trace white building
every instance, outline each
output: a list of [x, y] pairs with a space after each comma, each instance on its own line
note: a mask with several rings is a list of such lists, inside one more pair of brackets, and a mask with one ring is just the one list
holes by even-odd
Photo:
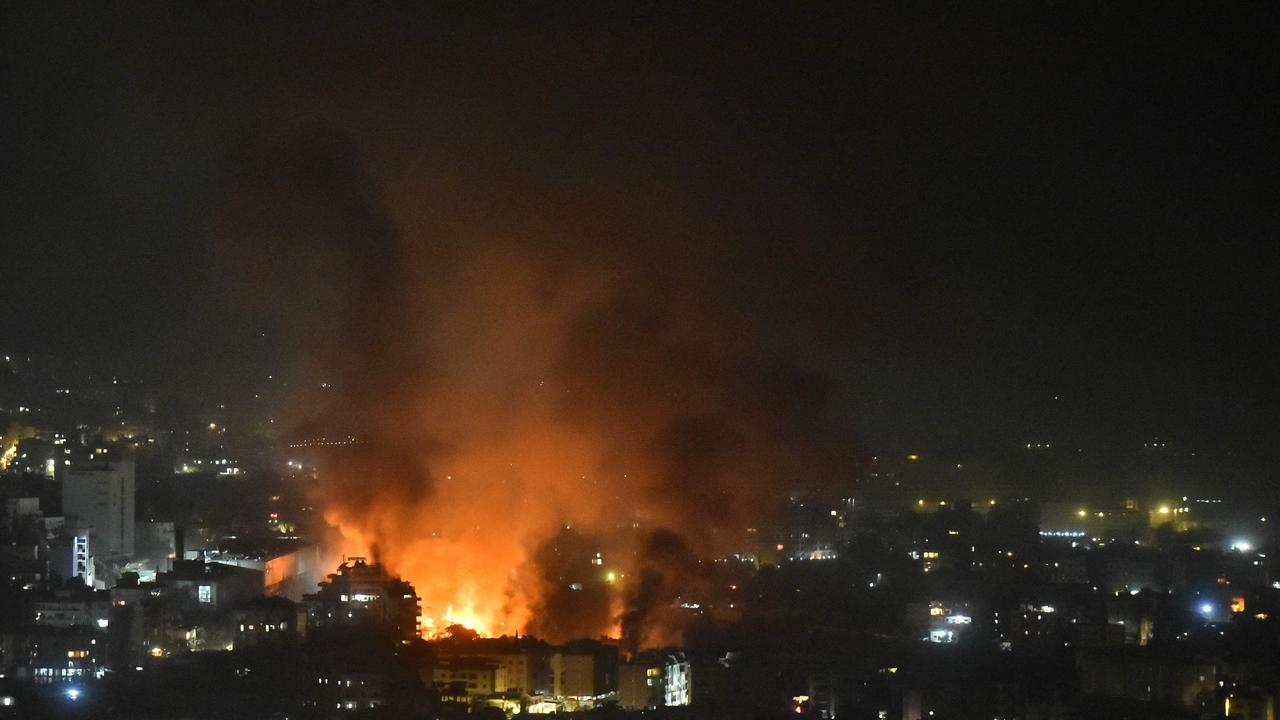
[[620, 665], [617, 697], [620, 707], [629, 710], [640, 710], [689, 705], [692, 699], [691, 666], [683, 652], [673, 649], [642, 653], [630, 661]]
[[79, 463], [61, 468], [62, 505], [64, 516], [78, 520], [79, 524], [91, 527], [90, 536], [94, 555], [131, 556], [134, 552], [135, 512], [135, 469], [132, 459], [118, 460], [98, 460]]

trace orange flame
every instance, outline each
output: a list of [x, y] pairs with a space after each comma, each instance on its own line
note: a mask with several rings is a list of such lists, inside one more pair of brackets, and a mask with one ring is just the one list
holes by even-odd
[[[532, 550], [555, 534], [569, 514], [568, 522], [596, 520], [604, 513], [600, 501], [588, 499], [575, 482], [541, 483], [539, 478], [563, 476], [566, 460], [591, 457], [590, 447], [570, 433], [543, 428], [506, 440], [501, 447], [485, 447], [454, 459], [453, 470], [437, 481], [430, 502], [404, 503], [392, 498], [374, 503], [372, 511], [354, 515], [335, 505], [325, 512], [325, 520], [339, 532], [339, 545], [344, 555], [370, 554], [376, 545], [379, 562], [414, 586], [422, 602], [421, 629], [426, 636], [438, 635], [451, 625], [460, 624], [488, 637], [522, 632], [531, 619], [539, 580], [527, 566]], [[514, 458], [520, 462], [494, 460]]]

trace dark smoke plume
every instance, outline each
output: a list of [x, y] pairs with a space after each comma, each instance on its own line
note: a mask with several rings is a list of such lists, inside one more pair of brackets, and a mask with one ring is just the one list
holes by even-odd
[[[755, 226], [749, 212], [728, 211], [739, 186], [709, 186], [688, 145], [665, 144], [636, 125], [629, 109], [615, 106], [593, 122], [624, 134], [576, 135], [538, 76], [513, 75], [483, 47], [423, 46], [405, 25], [376, 47], [317, 59], [305, 74], [331, 81], [274, 94], [272, 83], [213, 86], [221, 108], [254, 108], [252, 113], [210, 118], [206, 131], [220, 146], [215, 230], [236, 279], [235, 295], [273, 314], [275, 334], [288, 346], [289, 411], [277, 421], [291, 437], [353, 439], [324, 456], [315, 493], [342, 551], [355, 554], [377, 547], [382, 560], [417, 586], [431, 630], [459, 621], [489, 633], [535, 630], [553, 639], [624, 630], [634, 647], [670, 635], [662, 606], [698, 583], [697, 562], [742, 549], [746, 533], [796, 488], [838, 487], [853, 475], [858, 457], [845, 411], [835, 354], [823, 341], [852, 312], [832, 301], [845, 278], [829, 264], [824, 241]], [[563, 570], [543, 557], [567, 526], [580, 537], [588, 565]], [[269, 52], [255, 44], [242, 62], [292, 62], [312, 54], [287, 35]], [[354, 40], [338, 25], [310, 29], [309, 44], [331, 31], [334, 48]], [[440, 68], [467, 67], [466, 81]]]
[[[850, 476], [856, 457], [833, 407], [838, 391], [817, 369], [804, 366], [787, 334], [750, 308], [754, 300], [703, 247], [687, 258], [639, 219], [628, 220], [624, 238], [573, 221], [551, 228], [535, 222], [528, 233], [415, 224], [418, 213], [369, 169], [360, 138], [324, 125], [309, 124], [248, 148], [229, 163], [221, 236], [240, 273], [243, 292], [278, 309], [282, 328], [297, 346], [296, 393], [289, 427], [296, 436], [354, 438], [324, 459], [317, 498], [351, 553], [378, 547], [385, 561], [417, 585], [432, 627], [462, 622], [489, 632], [536, 630], [552, 638], [621, 629], [634, 650], [677, 620], [660, 607], [697, 584], [696, 560], [742, 548], [745, 527], [759, 523], [789, 490], [840, 483]], [[570, 583], [538, 558], [566, 525], [594, 538], [604, 556], [582, 569], [627, 578], [616, 587], [601, 587], [598, 576]], [[571, 198], [547, 198], [572, 218]]]
[[671, 636], [672, 631], [680, 628], [680, 619], [671, 612], [672, 606], [682, 595], [698, 597], [703, 588], [703, 573], [699, 572], [699, 562], [680, 535], [660, 527], [646, 538], [639, 554], [638, 579], [630, 585], [621, 622], [621, 635], [624, 652], [634, 653], [646, 647], [662, 645], [679, 639]]

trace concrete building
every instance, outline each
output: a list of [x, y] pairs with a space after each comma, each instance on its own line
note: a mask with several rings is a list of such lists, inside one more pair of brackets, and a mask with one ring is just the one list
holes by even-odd
[[253, 598], [261, 596], [263, 591], [263, 572], [219, 563], [185, 560], [175, 562], [173, 572], [157, 574], [157, 583], [170, 598], [185, 600], [186, 609], [205, 609], [213, 611], [237, 606]]
[[362, 557], [352, 557], [321, 583], [316, 593], [303, 596], [303, 602], [307, 609], [308, 628], [320, 628], [337, 625], [358, 625], [370, 622], [386, 624], [393, 628], [402, 640], [408, 641], [418, 637], [419, 598], [411, 585], [403, 580], [387, 575], [382, 565], [368, 562]]
[[107, 591], [95, 591], [82, 586], [78, 588], [65, 588], [54, 591], [45, 597], [33, 600], [32, 604], [33, 620], [36, 625], [57, 628], [82, 627], [92, 629], [107, 629], [112, 606], [110, 595]]
[[332, 707], [339, 711], [347, 712], [375, 710], [388, 706], [390, 698], [387, 679], [384, 673], [346, 670], [325, 670], [317, 679], [317, 697], [321, 699], [320, 707]]
[[121, 556], [128, 557], [134, 553], [135, 525], [135, 468], [131, 459], [102, 459], [78, 463], [60, 468], [63, 514], [90, 528], [90, 540], [95, 555]]
[[549, 647], [543, 642], [529, 638], [477, 638], [460, 641], [452, 640], [437, 643], [439, 657], [442, 662], [463, 658], [479, 658], [504, 667], [506, 690], [531, 694], [548, 693], [551, 689], [549, 661]]
[[262, 571], [264, 575], [264, 595], [283, 597], [295, 602], [300, 602], [303, 596], [325, 579], [325, 572], [322, 566], [323, 553], [320, 545], [308, 544], [285, 550], [265, 549], [261, 552], [246, 554], [225, 552], [220, 550], [198, 550], [195, 554], [207, 560]]
[[72, 525], [63, 524], [49, 544], [49, 553], [50, 569], [63, 579], [78, 578], [87, 586], [94, 586], [96, 575], [92, 555], [95, 550], [91, 542], [91, 529], [86, 525], [82, 525], [77, 521]]
[[444, 690], [455, 684], [465, 688], [467, 697], [475, 697], [503, 693], [508, 691], [506, 669], [502, 664], [483, 658], [471, 657], [443, 657], [433, 666], [431, 672], [431, 684], [438, 689]]
[[592, 655], [580, 654], [571, 654], [556, 652], [551, 657], [551, 666], [553, 681], [553, 695], [560, 697], [594, 697], [598, 692], [594, 681], [595, 671], [595, 659]]
[[641, 710], [665, 707], [689, 705], [692, 697], [691, 666], [683, 651], [673, 650], [653, 651], [639, 654], [630, 661], [619, 665], [617, 699], [620, 707], [629, 710]]
[[37, 516], [41, 514], [39, 497], [14, 497], [5, 500], [5, 507], [6, 519], [11, 527], [19, 518]]
[[285, 644], [305, 635], [306, 629], [306, 608], [283, 597], [260, 597], [249, 600], [236, 609], [234, 616], [237, 634], [235, 643], [237, 647], [252, 646], [267, 644]]
[[3, 660], [3, 675], [30, 680], [37, 684], [61, 683], [99, 676], [104, 667], [107, 648], [106, 635], [99, 631], [73, 627], [69, 628], [36, 627], [25, 631], [7, 633], [0, 637], [0, 656]]
[[618, 647], [614, 645], [592, 641], [576, 641], [556, 649], [550, 657], [552, 695], [558, 698], [574, 699], [587, 705], [616, 691], [618, 662]]

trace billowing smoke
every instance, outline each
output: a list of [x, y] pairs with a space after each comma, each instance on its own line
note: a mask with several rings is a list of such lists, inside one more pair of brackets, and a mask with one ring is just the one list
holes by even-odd
[[681, 536], [668, 529], [660, 528], [650, 533], [642, 545], [635, 579], [630, 585], [620, 625], [621, 638], [624, 642], [624, 652], [633, 653], [649, 644], [662, 644], [659, 639], [668, 640], [673, 629], [679, 629], [682, 617], [672, 611], [675, 601], [684, 594], [697, 597], [705, 574], [699, 570], [699, 562]]
[[833, 410], [839, 394], [817, 359], [805, 360], [796, 333], [777, 321], [793, 303], [752, 244], [705, 220], [677, 217], [652, 199], [601, 192], [578, 196], [504, 176], [504, 189], [540, 198], [536, 212], [524, 201], [483, 216], [449, 204], [448, 183], [475, 179], [456, 170], [439, 178], [388, 171], [386, 153], [369, 154], [378, 139], [313, 123], [246, 146], [227, 163], [219, 229], [246, 296], [266, 299], [299, 360], [289, 426], [295, 437], [355, 438], [324, 457], [315, 494], [344, 551], [373, 552], [418, 588], [429, 630], [457, 621], [490, 634], [532, 631], [553, 640], [622, 631], [633, 648], [671, 638], [678, 615], [666, 611], [676, 597], [698, 587], [700, 562], [742, 548], [746, 528], [763, 520], [789, 490], [847, 481], [855, 458], [846, 429]]

